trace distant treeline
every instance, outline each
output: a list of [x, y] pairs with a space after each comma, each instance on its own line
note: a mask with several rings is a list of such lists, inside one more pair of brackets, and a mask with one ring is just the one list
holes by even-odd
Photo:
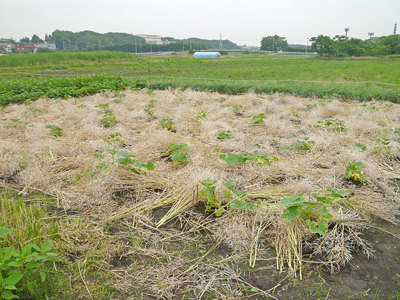
[[335, 57], [362, 56], [377, 56], [396, 55], [400, 55], [400, 35], [394, 35], [378, 37], [373, 37], [369, 39], [365, 40], [354, 38], [349, 38], [345, 36], [336, 35], [333, 39], [328, 36], [318, 35], [320, 36], [311, 38], [312, 44], [311, 48], [321, 56]]
[[[126, 33], [107, 33], [103, 34], [91, 31], [74, 32], [68, 31], [55, 30], [51, 35], [45, 35], [45, 40], [50, 43], [55, 43], [58, 50], [81, 51], [107, 50], [112, 51], [135, 52], [142, 53], [140, 52], [179, 51], [193, 49], [197, 50], [214, 49], [218, 49], [220, 40], [210, 40], [195, 38], [183, 39], [181, 40], [170, 37], [165, 37], [161, 39], [166, 43], [162, 45], [149, 45], [144, 38]], [[222, 43], [224, 49], [238, 49], [239, 46], [228, 40], [223, 40]], [[24, 42], [29, 41], [29, 38], [25, 38]]]

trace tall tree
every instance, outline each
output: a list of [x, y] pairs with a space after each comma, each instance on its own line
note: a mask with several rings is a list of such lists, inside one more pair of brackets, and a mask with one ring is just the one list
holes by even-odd
[[31, 40], [27, 37], [24, 37], [20, 39], [20, 42], [23, 43], [29, 43], [30, 41]]
[[321, 56], [333, 56], [335, 53], [335, 41], [328, 36], [319, 35], [318, 37], [313, 37], [310, 39], [312, 42], [311, 49], [313, 50]]
[[285, 37], [281, 37], [277, 35], [273, 35], [275, 36], [271, 36], [263, 37], [261, 41], [261, 50], [270, 51], [277, 51], [281, 50], [283, 51], [287, 51], [288, 47], [288, 43]]
[[34, 33], [31, 39], [31, 42], [34, 43], [41, 43], [45, 42], [41, 39], [35, 34]]

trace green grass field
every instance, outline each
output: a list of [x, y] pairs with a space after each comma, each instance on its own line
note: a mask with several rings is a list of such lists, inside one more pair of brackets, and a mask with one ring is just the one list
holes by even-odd
[[[132, 80], [142, 80], [149, 81], [151, 89], [163, 89], [169, 86], [186, 88], [191, 87], [196, 89], [216, 91], [224, 93], [234, 94], [246, 92], [250, 89], [254, 89], [258, 92], [270, 93], [281, 92], [310, 97], [334, 96], [362, 100], [386, 100], [397, 102], [400, 97], [398, 89], [400, 84], [400, 61], [387, 59], [324, 60], [313, 57], [273, 56], [230, 56], [219, 59], [197, 59], [181, 56], [148, 57], [138, 56], [122, 52], [99, 51], [101, 52], [54, 53], [46, 53], [31, 55], [0, 56], [0, 76], [8, 77], [9, 82], [15, 80], [16, 76], [21, 77], [62, 77], [66, 76], [74, 77], [92, 74], [99, 74], [111, 76], [118, 76]], [[3, 86], [0, 91], [3, 100], [6, 87], [8, 93], [12, 92], [9, 85]]]

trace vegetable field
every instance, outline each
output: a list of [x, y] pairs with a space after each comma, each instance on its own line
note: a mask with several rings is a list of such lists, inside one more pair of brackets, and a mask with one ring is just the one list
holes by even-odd
[[[11, 79], [2, 85], [2, 107], [0, 111], [0, 185], [2, 189], [0, 222], [15, 230], [3, 237], [3, 247], [21, 247], [34, 241], [43, 252], [50, 250], [48, 239], [61, 261], [44, 261], [17, 283], [18, 290], [9, 292], [24, 297], [79, 299], [319, 299], [399, 298], [398, 226], [394, 228], [399, 210], [400, 150], [400, 105], [379, 99], [362, 102], [342, 99], [332, 94], [320, 98], [295, 96], [283, 93], [257, 93], [249, 90], [242, 94], [219, 93], [212, 89], [194, 90], [190, 88], [141, 89], [141, 81], [134, 82], [118, 77], [99, 76], [102, 82], [99, 86], [89, 76], [75, 79], [42, 79], [37, 85], [34, 78]], [[48, 87], [53, 81], [72, 89], [63, 94], [51, 95]], [[46, 274], [42, 281], [33, 281], [34, 275]], [[25, 83], [30, 86], [29, 91], [22, 90]]]

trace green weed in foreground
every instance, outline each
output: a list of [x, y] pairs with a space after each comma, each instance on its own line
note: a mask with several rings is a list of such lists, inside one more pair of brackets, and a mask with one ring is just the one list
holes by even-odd
[[306, 201], [302, 194], [285, 198], [279, 204], [286, 207], [281, 217], [290, 221], [297, 219], [301, 220], [307, 224], [311, 233], [316, 233], [324, 236], [328, 229], [328, 221], [333, 218], [327, 209], [327, 205], [333, 204], [334, 199], [347, 196], [349, 193], [346, 191], [334, 189], [329, 189], [329, 191], [333, 197], [324, 196], [313, 194], [310, 196], [315, 199], [312, 201]]
[[[2, 299], [19, 299], [15, 292], [23, 293], [27, 290], [34, 295], [39, 280], [43, 283], [45, 282], [47, 274], [42, 267], [45, 262], [52, 262], [61, 261], [57, 254], [49, 252], [53, 246], [52, 241], [46, 241], [40, 247], [33, 243], [25, 245], [21, 250], [10, 247], [4, 247], [0, 248], [0, 291]], [[2, 246], [4, 238], [13, 231], [13, 229], [7, 228], [4, 222], [0, 226], [0, 245]], [[32, 277], [37, 279], [32, 280]]]

